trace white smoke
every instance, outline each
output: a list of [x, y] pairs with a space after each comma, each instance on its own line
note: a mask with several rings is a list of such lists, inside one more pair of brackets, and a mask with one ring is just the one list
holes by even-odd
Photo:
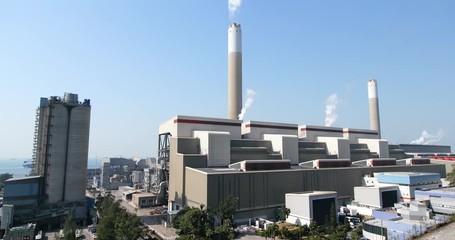
[[228, 0], [228, 4], [229, 16], [232, 17], [233, 17], [240, 7], [242, 2], [242, 0]]
[[242, 109], [241, 108], [241, 112], [238, 116], [239, 120], [243, 120], [245, 114], [248, 109], [252, 104], [257, 93], [253, 90], [248, 88], [246, 92], [247, 98]]
[[325, 126], [330, 127], [335, 123], [338, 117], [337, 113], [336, 115], [336, 110], [338, 103], [338, 98], [337, 94], [333, 94], [329, 96], [326, 101], [325, 111], [326, 115], [325, 120]]
[[422, 144], [424, 145], [433, 144], [438, 142], [443, 138], [444, 134], [442, 130], [439, 130], [436, 135], [431, 134], [426, 131], [427, 130], [423, 130], [420, 137], [418, 139], [411, 141], [411, 144]]

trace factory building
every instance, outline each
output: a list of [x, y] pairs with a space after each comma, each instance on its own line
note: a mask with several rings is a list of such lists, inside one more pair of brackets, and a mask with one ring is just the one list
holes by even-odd
[[36, 138], [35, 159], [35, 163], [34, 174], [43, 176], [45, 185], [44, 194], [47, 196], [46, 203], [51, 204], [63, 202], [83, 202], [85, 199], [85, 178], [87, 170], [90, 122], [90, 110], [91, 112], [90, 100], [86, 100], [82, 103], [78, 101], [78, 94], [65, 93], [64, 97], [41, 98]]
[[[120, 187], [127, 186], [143, 186], [145, 181], [147, 188], [151, 187], [150, 179], [151, 177], [150, 169], [152, 165], [155, 165], [155, 159], [151, 158], [143, 159], [136, 158], [130, 159], [118, 157], [112, 158], [107, 157], [102, 159], [101, 171], [100, 178], [101, 182], [101, 186], [105, 189], [110, 190], [115, 190]], [[145, 178], [145, 174], [147, 174], [147, 180], [143, 178]]]
[[[14, 205], [14, 219], [18, 222], [25, 222], [32, 218], [36, 220], [45, 220], [54, 219], [56, 223], [60, 223], [59, 217], [66, 215], [70, 209], [74, 209], [75, 220], [84, 220], [86, 216], [86, 200], [85, 196], [88, 154], [90, 125], [90, 115], [91, 109], [90, 100], [86, 99], [79, 103], [77, 94], [65, 93], [63, 98], [55, 96], [48, 98], [41, 98], [36, 114], [35, 134], [33, 154], [33, 167], [31, 175], [35, 177], [20, 179], [14, 179], [6, 183], [12, 187], [5, 188], [6, 203]], [[34, 201], [33, 215], [30, 208], [17, 201], [20, 197], [28, 201]], [[20, 213], [27, 210], [27, 214]]]
[[367, 185], [374, 185], [379, 186], [384, 185], [393, 185], [397, 186], [399, 190], [398, 193], [399, 198], [403, 201], [411, 201], [415, 199], [414, 191], [422, 189], [434, 189], [442, 187], [441, 181], [441, 177], [439, 173], [433, 172], [385, 172], [381, 173], [377, 172], [378, 173], [374, 173], [374, 177], [365, 177], [365, 183], [373, 183]]
[[425, 201], [429, 202], [429, 206], [435, 213], [446, 214], [455, 214], [455, 187], [449, 187], [445, 188], [420, 190], [415, 190], [415, 197], [416, 201]]
[[[399, 202], [398, 186], [390, 185], [392, 186], [387, 186], [381, 185], [383, 186], [364, 186], [354, 187], [354, 196], [355, 202], [363, 206], [370, 208], [377, 209], [388, 208], [393, 207], [395, 203]], [[369, 215], [368, 213], [363, 215]]]
[[[330, 214], [336, 215], [337, 203], [337, 193], [329, 191], [310, 191], [312, 192], [289, 193], [285, 195], [286, 208], [290, 209], [290, 213], [286, 221], [290, 223], [302, 226], [305, 225], [309, 226], [312, 221], [315, 221], [318, 225], [322, 225], [326, 224], [327, 218]], [[329, 211], [333, 211], [332, 213]]]
[[[160, 125], [159, 134], [171, 133], [169, 159], [170, 176], [169, 185], [169, 198], [171, 210], [186, 206], [199, 206], [203, 204], [215, 209], [219, 203], [231, 195], [240, 198], [236, 218], [242, 220], [254, 217], [273, 218], [277, 208], [285, 205], [285, 195], [288, 193], [310, 191], [336, 191], [338, 200], [349, 200], [354, 198], [354, 186], [361, 186], [363, 176], [372, 176], [376, 172], [433, 172], [445, 176], [444, 165], [427, 163], [410, 165], [398, 164], [396, 160], [389, 158], [392, 150], [386, 140], [380, 139], [369, 130], [345, 129], [341, 132], [338, 128], [318, 127], [300, 127], [294, 124], [259, 122], [185, 116], [177, 116]], [[352, 157], [372, 159], [369, 165], [355, 165]], [[310, 161], [320, 161], [319, 168], [300, 166]], [[304, 132], [306, 138], [299, 138], [298, 133]], [[388, 158], [381, 160], [380, 155]], [[305, 141], [309, 137], [314, 141]]]
[[4, 205], [10, 205], [12, 209], [12, 215], [5, 214], [5, 211], [3, 211], [2, 222], [2, 229], [6, 229], [8, 224], [4, 225], [3, 223], [19, 223], [23, 224], [26, 223], [25, 219], [33, 219], [39, 213], [39, 209], [41, 194], [43, 186], [43, 176], [31, 176], [29, 177], [19, 178], [15, 178], [9, 179], [5, 181], [5, 186], [3, 200]]

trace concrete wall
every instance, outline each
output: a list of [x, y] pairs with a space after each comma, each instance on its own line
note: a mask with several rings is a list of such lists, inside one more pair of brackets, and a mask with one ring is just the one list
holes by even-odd
[[208, 192], [207, 181], [205, 181], [206, 177], [206, 175], [202, 174], [196, 170], [192, 168], [186, 168], [185, 175], [185, 181], [188, 187], [192, 189], [192, 191], [188, 191], [186, 195], [185, 196], [187, 200], [187, 205], [191, 207], [198, 207], [202, 204], [206, 205], [207, 201]]
[[78, 106], [72, 109], [70, 121], [68, 141], [68, 151], [66, 167], [65, 196], [65, 201], [85, 201], [86, 178], [87, 172], [87, 167], [89, 144], [90, 120], [90, 108]]
[[247, 121], [242, 123], [242, 135], [247, 139], [259, 139], [257, 140], [263, 139], [264, 134], [270, 134], [287, 135], [298, 136], [298, 125], [296, 124], [274, 123], [270, 122], [251, 121]]
[[194, 137], [199, 139], [200, 143], [200, 154], [207, 156], [207, 166], [212, 167], [226, 166], [230, 164], [231, 155], [230, 148], [230, 134], [227, 132], [220, 132], [198, 131], [194, 131]]
[[389, 158], [389, 147], [388, 142], [387, 140], [377, 139], [358, 139], [358, 143], [360, 143], [367, 144], [368, 148], [371, 152], [376, 152], [379, 156], [381, 158]]
[[355, 187], [354, 189], [354, 193], [355, 201], [362, 205], [367, 205], [371, 207], [382, 208], [381, 193], [381, 192], [380, 188], [376, 187]]
[[349, 139], [350, 143], [358, 143], [358, 139], [379, 139], [379, 137], [378, 132], [373, 130], [359, 129], [348, 128], [344, 128], [343, 131], [343, 137]]
[[446, 173], [446, 174], [450, 172], [454, 169], [455, 163], [454, 161], [440, 160], [431, 160], [429, 161], [433, 164], [440, 164], [445, 165]]
[[66, 167], [65, 164], [66, 160], [68, 128], [69, 121], [68, 110], [64, 105], [60, 104], [53, 105], [51, 121], [51, 128], [50, 132], [52, 136], [48, 146], [49, 151], [47, 169], [45, 179], [47, 187], [46, 188], [46, 193], [48, 196], [48, 203], [57, 203], [64, 200], [64, 183]]
[[299, 157], [298, 140], [297, 136], [293, 135], [286, 135], [268, 134], [264, 134], [264, 140], [270, 140], [272, 144], [273, 150], [273, 151], [278, 152], [281, 154], [283, 159], [287, 159], [291, 160], [291, 165], [295, 165], [299, 164]]
[[[186, 173], [192, 172], [190, 176], [200, 175], [200, 178], [192, 177], [191, 183], [186, 182], [184, 194], [188, 197], [188, 201], [195, 205], [203, 204], [212, 208], [216, 208], [220, 202], [231, 195], [239, 198], [239, 211], [248, 213], [250, 217], [254, 217], [261, 209], [261, 213], [275, 214], [270, 210], [285, 205], [285, 193], [305, 191], [336, 191], [339, 198], [349, 198], [354, 196], [353, 186], [361, 186], [362, 177], [365, 175], [370, 175], [374, 172], [406, 171], [429, 172], [438, 172], [445, 175], [444, 165], [416, 165], [414, 166], [399, 166], [367, 167], [328, 169], [300, 169], [265, 171], [243, 172], [229, 171], [231, 172], [187, 168]], [[183, 190], [176, 191], [175, 188], [170, 193], [170, 199], [175, 199], [177, 195], [180, 196]], [[201, 191], [201, 186], [207, 185], [206, 198]], [[246, 214], [237, 213], [246, 218]]]
[[137, 207], [147, 207], [152, 206], [155, 204], [156, 196], [153, 194], [144, 194], [138, 193], [132, 195], [132, 203]]
[[317, 137], [317, 141], [324, 142], [326, 143], [328, 154], [332, 154], [337, 155], [337, 158], [342, 159], [351, 159], [350, 147], [348, 139], [341, 138], [327, 137]]
[[404, 150], [409, 153], [451, 153], [451, 148], [450, 146], [436, 145], [430, 145], [410, 144], [399, 144], [400, 148]]
[[[302, 225], [309, 225], [314, 218], [314, 211], [317, 211], [317, 209], [314, 209], [313, 201], [318, 200], [331, 198], [336, 200], [337, 196], [336, 192], [310, 192], [308, 193], [289, 193], [285, 195], [286, 207], [290, 209], [290, 214], [286, 221], [293, 224]], [[338, 206], [334, 206], [336, 210]]]
[[301, 125], [303, 126], [299, 126], [299, 137], [301, 140], [308, 141], [317, 141], [318, 136], [319, 137], [331, 137], [342, 138], [343, 136], [343, 130], [342, 128], [330, 127], [321, 126]]
[[298, 194], [286, 194], [285, 197], [285, 206], [290, 209], [290, 214], [286, 221], [287, 222], [294, 224], [301, 225], [310, 224], [312, 218], [311, 213], [311, 204], [308, 195]]
[[207, 160], [205, 155], [199, 154], [198, 145], [199, 147], [199, 140], [192, 138], [177, 138], [171, 137], [170, 141], [169, 178], [169, 201], [173, 201], [177, 204], [181, 206], [186, 205], [186, 198], [185, 194], [186, 190], [186, 186], [194, 190], [194, 187], [198, 187], [198, 183], [193, 182], [195, 181], [187, 182], [185, 180], [186, 173], [185, 168], [187, 166], [197, 168], [207, 167]]
[[239, 120], [228, 119], [210, 118], [197, 117], [189, 116], [183, 116], [179, 115], [175, 117], [164, 123], [159, 126], [159, 133], [163, 133], [170, 132], [173, 137], [193, 137], [193, 131], [206, 131], [229, 132], [232, 139], [241, 139], [241, 121]]

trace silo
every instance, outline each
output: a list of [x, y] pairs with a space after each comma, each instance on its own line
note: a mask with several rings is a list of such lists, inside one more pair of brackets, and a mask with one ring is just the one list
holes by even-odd
[[73, 107], [70, 112], [70, 116], [68, 136], [68, 148], [66, 168], [65, 194], [64, 201], [81, 201], [85, 199], [86, 178], [87, 172], [87, 166], [89, 143], [90, 117], [90, 107], [83, 106], [79, 106]]

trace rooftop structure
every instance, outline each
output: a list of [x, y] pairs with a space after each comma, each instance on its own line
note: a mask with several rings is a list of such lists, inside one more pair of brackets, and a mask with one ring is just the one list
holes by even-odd
[[330, 210], [334, 216], [337, 208], [337, 193], [332, 191], [310, 191], [308, 192], [304, 192], [286, 193], [285, 198], [286, 208], [290, 208], [290, 213], [286, 221], [287, 222], [298, 225], [308, 225], [308, 227], [313, 220], [320, 225], [326, 224], [326, 220], [330, 214]]
[[417, 201], [429, 201], [431, 207], [434, 212], [444, 214], [455, 214], [455, 187], [449, 187], [445, 188], [432, 189], [420, 190], [415, 190], [415, 197]]

